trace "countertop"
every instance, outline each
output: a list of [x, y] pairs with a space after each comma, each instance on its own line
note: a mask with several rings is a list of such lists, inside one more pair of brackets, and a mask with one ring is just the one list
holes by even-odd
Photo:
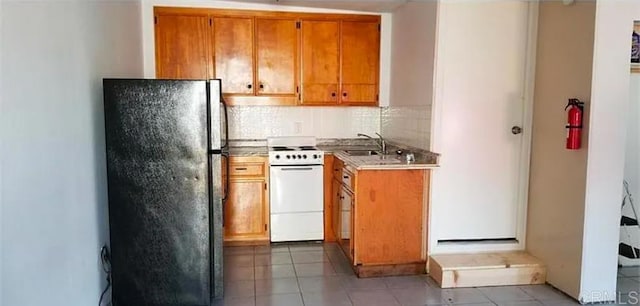
[[410, 162], [406, 162], [406, 154], [398, 155], [394, 153], [389, 155], [357, 156], [350, 155], [344, 151], [336, 151], [332, 154], [340, 159], [347, 165], [352, 167], [356, 170], [375, 170], [424, 169], [432, 169], [438, 167], [437, 156], [431, 156], [427, 154], [415, 152], [411, 152], [415, 155], [415, 160]]
[[[377, 150], [377, 146], [373, 145], [370, 141], [358, 139], [346, 139], [344, 140], [339, 140], [319, 141], [318, 148], [328, 154], [332, 154], [356, 170], [375, 170], [422, 169], [431, 169], [439, 167], [438, 162], [439, 154], [419, 149], [408, 147], [393, 143], [388, 145], [388, 151], [393, 153], [388, 155], [358, 156], [352, 156], [345, 152], [349, 150]], [[229, 152], [231, 156], [268, 156], [268, 150], [264, 141], [258, 140], [254, 141], [231, 142]], [[416, 159], [411, 162], [406, 162], [406, 153], [413, 153]], [[395, 153], [398, 150], [402, 150], [404, 154], [400, 155]]]
[[261, 156], [265, 157], [268, 156], [268, 150], [266, 146], [230, 146], [229, 148], [229, 152], [230, 156]]

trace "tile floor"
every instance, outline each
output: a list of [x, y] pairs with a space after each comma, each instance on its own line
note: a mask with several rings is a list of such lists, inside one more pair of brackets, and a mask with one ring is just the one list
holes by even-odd
[[[270, 246], [244, 247], [225, 247], [225, 298], [214, 305], [221, 306], [262, 306], [266, 305], [283, 306], [359, 306], [474, 305], [478, 306], [491, 305], [525, 306], [536, 305], [579, 305], [574, 300], [551, 287], [543, 285], [448, 289], [440, 289], [428, 276], [414, 276], [367, 278], [359, 279], [353, 273], [346, 258], [337, 244], [305, 243], [295, 244], [274, 244]], [[619, 269], [618, 288], [621, 293], [618, 305], [639, 305], [636, 298], [640, 287], [640, 267]]]

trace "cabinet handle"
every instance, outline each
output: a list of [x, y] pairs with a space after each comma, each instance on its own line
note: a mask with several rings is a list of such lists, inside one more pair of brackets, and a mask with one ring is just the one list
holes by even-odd
[[332, 97], [336, 97], [336, 93], [334, 92], [332, 92], [331, 95]]
[[243, 171], [248, 169], [245, 167], [238, 167], [236, 168], [235, 169], [235, 170], [239, 171]]
[[343, 97], [347, 97], [347, 92], [343, 92]]
[[344, 179], [349, 179], [349, 176], [343, 176]]
[[247, 87], [248, 89], [252, 89], [252, 84], [248, 84]]
[[340, 196], [340, 199], [344, 199], [345, 197], [344, 196]]
[[259, 88], [262, 89], [264, 89], [264, 85], [262, 82], [260, 85], [259, 83]]

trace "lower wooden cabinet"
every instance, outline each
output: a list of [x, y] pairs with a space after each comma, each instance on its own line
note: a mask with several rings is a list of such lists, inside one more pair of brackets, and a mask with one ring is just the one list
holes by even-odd
[[225, 243], [252, 244], [257, 244], [268, 243], [270, 239], [269, 224], [270, 217], [269, 204], [269, 195], [268, 166], [266, 157], [230, 157], [230, 181], [228, 199], [225, 208]]
[[347, 166], [339, 167], [345, 163], [335, 157], [333, 170], [334, 178], [332, 188], [334, 233], [340, 246], [349, 259], [358, 277], [366, 277], [425, 273], [426, 261], [427, 221], [429, 180], [430, 170], [414, 169], [355, 170]]

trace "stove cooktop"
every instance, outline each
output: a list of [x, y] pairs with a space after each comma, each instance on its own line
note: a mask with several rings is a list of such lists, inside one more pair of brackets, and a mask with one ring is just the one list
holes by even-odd
[[311, 146], [276, 146], [272, 147], [268, 147], [270, 151], [318, 151], [317, 147]]
[[316, 147], [316, 141], [315, 137], [293, 137], [269, 137], [267, 140], [267, 144], [269, 152], [269, 162], [271, 166], [282, 166], [305, 165], [322, 165], [324, 161], [324, 152], [320, 150]]

